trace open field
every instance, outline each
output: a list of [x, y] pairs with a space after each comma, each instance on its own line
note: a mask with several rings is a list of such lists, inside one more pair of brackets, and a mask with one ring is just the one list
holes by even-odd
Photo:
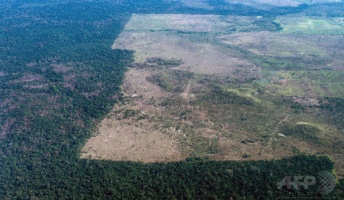
[[[324, 98], [343, 98], [343, 72], [341, 56], [343, 52], [340, 47], [342, 36], [312, 36], [308, 34], [297, 35], [278, 32], [260, 31], [254, 23], [257, 17], [182, 15], [134, 15], [111, 48], [134, 50], [135, 61], [130, 65], [122, 89], [125, 98], [120, 105], [114, 107], [110, 114], [98, 125], [99, 132], [89, 139], [82, 152], [82, 158], [138, 161], [145, 162], [161, 162], [182, 160], [191, 157], [205, 157], [216, 160], [255, 160], [280, 158], [303, 153], [332, 155], [343, 154], [342, 124], [338, 123], [339, 119], [324, 108], [335, 103]], [[344, 169], [339, 168], [338, 173], [344, 175]], [[335, 161], [337, 165], [341, 166], [340, 162]]]
[[219, 37], [220, 41], [226, 44], [238, 46], [242, 48], [246, 49], [255, 54], [260, 55], [275, 57], [310, 57], [314, 56], [325, 57], [326, 55], [326, 51], [314, 43], [310, 42], [306, 40], [301, 40], [298, 38], [291, 35], [283, 34], [279, 33], [263, 32], [249, 32], [247, 33], [239, 33], [227, 35], [223, 35]]
[[295, 33], [316, 34], [336, 34], [340, 35], [344, 34], [344, 28], [343, 24], [340, 19], [336, 18], [314, 17], [294, 16], [296, 17], [289, 16], [285, 17], [285, 16], [278, 18], [277, 22], [281, 24], [283, 28], [283, 32], [286, 33]]
[[[325, 154], [331, 152], [344, 153], [334, 144], [343, 141], [339, 135], [339, 130], [333, 125], [329, 124], [324, 117], [317, 118], [319, 111], [307, 107], [321, 104], [317, 99], [305, 98], [284, 99], [292, 103], [307, 109], [300, 113], [298, 108], [290, 109], [288, 105], [280, 104], [269, 94], [257, 94], [257, 89], [248, 84], [239, 85], [231, 83], [219, 84], [223, 81], [211, 76], [206, 76], [193, 74], [187, 75], [182, 71], [168, 69], [163, 66], [149, 66], [128, 69], [123, 87], [125, 99], [120, 105], [116, 106], [100, 124], [98, 133], [87, 142], [82, 151], [82, 158], [118, 160], [127, 160], [145, 162], [162, 162], [177, 161], [192, 157], [206, 157], [216, 160], [253, 160], [270, 159], [291, 156], [297, 153]], [[171, 87], [175, 80], [179, 80], [180, 87]], [[300, 131], [294, 134], [290, 133], [293, 129]], [[213, 88], [213, 84], [223, 88]]]
[[221, 22], [218, 15], [194, 15], [172, 14], [150, 14], [148, 15], [134, 14], [131, 19], [129, 23], [126, 25], [125, 30], [127, 32], [133, 31], [136, 32], [141, 32], [170, 31], [193, 32], [217, 32], [221, 31], [221, 32], [225, 31], [228, 26], [233, 25], [230, 23], [225, 21]]
[[[206, 43], [199, 43], [188, 40], [186, 37], [174, 36], [175, 35], [167, 36], [164, 33], [130, 33], [121, 38], [120, 38], [118, 42], [113, 48], [119, 48], [136, 49], [136, 62], [143, 63], [148, 58], [159, 56], [160, 57], [168, 59], [181, 59], [184, 63], [177, 68], [201, 74], [225, 74], [231, 77], [236, 69], [241, 70], [247, 69], [248, 70], [258, 70], [253, 64], [233, 55], [222, 51], [219, 47]], [[118, 44], [122, 41], [126, 41], [125, 45], [121, 46]], [[151, 48], [147, 48], [148, 45]]]
[[[167, 59], [180, 59], [183, 63], [175, 68], [201, 74], [220, 74], [232, 77], [237, 77], [241, 78], [240, 74], [234, 75], [234, 71], [245, 71], [245, 76], [250, 73], [253, 76], [259, 76], [259, 69], [253, 64], [243, 59], [230, 49], [224, 48], [220, 45], [216, 45], [211, 41], [215, 39], [213, 35], [215, 33], [227, 32], [228, 26], [237, 26], [240, 20], [244, 24], [248, 23], [254, 19], [246, 17], [223, 18], [219, 16], [181, 15], [150, 15], [146, 16], [140, 15], [135, 15], [127, 25], [125, 30], [111, 47], [115, 49], [124, 49], [135, 50], [135, 61], [142, 64], [146, 59], [157, 56]], [[149, 21], [150, 25], [146, 26]], [[212, 24], [220, 24], [215, 26]]]
[[283, 84], [276, 82], [268, 85], [268, 87], [274, 88], [273, 90], [277, 93], [286, 96], [293, 96], [316, 97], [332, 97], [343, 98], [344, 94], [344, 83], [340, 80], [344, 80], [344, 71], [316, 70], [318, 71], [298, 71], [294, 72], [286, 71], [281, 71], [277, 72], [274, 76], [276, 80], [284, 80]]

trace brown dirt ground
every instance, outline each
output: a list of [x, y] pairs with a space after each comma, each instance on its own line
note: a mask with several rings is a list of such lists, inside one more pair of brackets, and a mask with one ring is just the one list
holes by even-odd
[[[123, 86], [123, 91], [127, 99], [123, 105], [115, 106], [108, 116], [103, 120], [99, 126], [99, 134], [89, 139], [82, 151], [82, 158], [117, 160], [125, 160], [145, 162], [172, 161], [181, 160], [182, 156], [178, 150], [178, 141], [169, 135], [162, 132], [159, 124], [153, 118], [163, 113], [163, 108], [157, 107], [157, 103], [163, 98], [168, 97], [170, 94], [161, 90], [159, 87], [147, 81], [146, 78], [155, 72], [145, 69], [136, 69], [134, 68], [127, 71]], [[134, 116], [124, 117], [122, 112], [126, 110], [133, 110], [137, 113]], [[156, 102], [154, 104], [150, 103], [153, 97]], [[138, 120], [136, 118], [141, 116], [144, 119]]]

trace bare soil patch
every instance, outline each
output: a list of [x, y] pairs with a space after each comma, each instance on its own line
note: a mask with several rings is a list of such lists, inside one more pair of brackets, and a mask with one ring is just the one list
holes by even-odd
[[214, 74], [232, 76], [234, 77], [235, 70], [252, 69], [258, 69], [252, 63], [248, 62], [229, 52], [224, 52], [222, 48], [211, 44], [205, 43], [200, 43], [191, 41], [187, 38], [172, 35], [170, 36], [160, 33], [133, 33], [129, 32], [120, 37], [113, 46], [113, 48], [126, 49], [135, 50], [135, 58], [136, 62], [143, 63], [149, 58], [154, 57], [157, 55], [165, 59], [179, 59], [183, 61], [183, 64], [175, 68], [200, 74]]
[[157, 106], [161, 99], [169, 96], [170, 94], [161, 90], [161, 88], [147, 81], [147, 77], [155, 73], [154, 70], [146, 69], [138, 69], [132, 68], [126, 74], [123, 86], [123, 92], [126, 98], [122, 105], [116, 105], [106, 118], [102, 121], [99, 127], [99, 134], [89, 139], [87, 143], [83, 148], [81, 157], [86, 158], [116, 160], [125, 160], [145, 162], [152, 162], [175, 161], [183, 159], [182, 155], [178, 150], [178, 141], [168, 134], [162, 131], [162, 126], [156, 118], [165, 111], [162, 107]]

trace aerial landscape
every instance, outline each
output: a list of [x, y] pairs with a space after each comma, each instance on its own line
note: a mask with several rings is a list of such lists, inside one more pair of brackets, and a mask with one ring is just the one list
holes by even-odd
[[0, 77], [0, 199], [305, 199], [344, 199], [344, 2], [340, 0], [154, 0], [124, 0], [78, 1], [62, 0], [34, 1], [17, 0], [0, 4], [1, 42]]

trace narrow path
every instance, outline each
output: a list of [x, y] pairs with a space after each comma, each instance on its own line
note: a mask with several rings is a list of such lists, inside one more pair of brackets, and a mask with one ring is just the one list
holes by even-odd
[[[276, 147], [276, 141], [275, 137], [278, 133], [278, 128], [280, 124], [288, 120], [289, 116], [289, 114], [288, 113], [287, 116], [283, 119], [281, 120], [276, 124], [275, 131], [270, 133], [270, 138], [267, 142], [266, 148], [263, 147], [261, 150], [261, 153], [267, 155], [269, 154], [271, 150], [270, 148], [272, 148], [272, 152], [273, 158], [278, 157], [276, 153], [274, 152], [277, 152]], [[289, 113], [289, 111], [287, 112]]]
[[184, 99], [188, 99], [188, 94], [189, 96], [192, 81], [191, 77], [186, 88], [182, 94], [180, 95], [184, 97]]
[[275, 129], [275, 133], [278, 133], [278, 126], [283, 122], [287, 121], [287, 120], [289, 116], [289, 113], [286, 117], [278, 122]]

